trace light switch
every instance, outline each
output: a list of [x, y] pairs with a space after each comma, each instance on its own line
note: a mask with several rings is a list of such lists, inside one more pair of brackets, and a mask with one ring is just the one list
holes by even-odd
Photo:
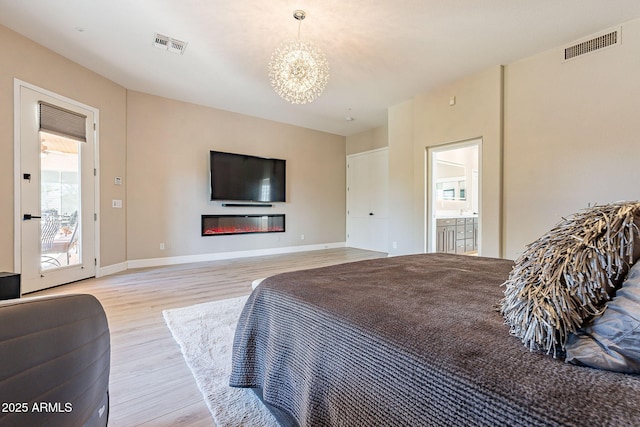
[[122, 208], [122, 200], [112, 200], [112, 207], [115, 208]]
[[122, 178], [120, 177], [115, 177], [114, 182], [115, 185], [122, 185]]

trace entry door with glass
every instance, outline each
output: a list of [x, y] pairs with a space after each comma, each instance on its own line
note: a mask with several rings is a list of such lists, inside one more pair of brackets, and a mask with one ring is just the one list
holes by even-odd
[[40, 91], [31, 87], [20, 85], [20, 123], [19, 127], [20, 169], [20, 259], [22, 279], [22, 294], [95, 276], [95, 161], [94, 110]]

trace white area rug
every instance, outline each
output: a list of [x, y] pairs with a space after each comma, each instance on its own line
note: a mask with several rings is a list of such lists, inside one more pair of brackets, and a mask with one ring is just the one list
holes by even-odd
[[231, 367], [232, 344], [237, 321], [247, 296], [200, 304], [182, 308], [163, 311], [165, 321], [181, 349], [186, 362], [192, 373], [217, 426], [223, 427], [232, 426], [254, 426], [258, 427], [278, 426], [277, 421], [251, 390], [228, 387], [228, 383]]

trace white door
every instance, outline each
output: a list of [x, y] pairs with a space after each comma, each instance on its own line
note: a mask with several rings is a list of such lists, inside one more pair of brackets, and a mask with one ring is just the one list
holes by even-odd
[[19, 116], [17, 142], [20, 168], [17, 201], [20, 207], [17, 241], [22, 287], [23, 294], [95, 276], [96, 267], [95, 248], [95, 147], [94, 125], [97, 114], [96, 110], [31, 86], [17, 83]]
[[388, 252], [388, 149], [383, 149], [355, 155], [348, 156], [347, 161], [347, 246], [382, 252]]

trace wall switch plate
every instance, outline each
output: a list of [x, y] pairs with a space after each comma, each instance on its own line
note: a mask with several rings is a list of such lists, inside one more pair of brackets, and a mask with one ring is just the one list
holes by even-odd
[[115, 177], [114, 182], [115, 185], [122, 185], [122, 178], [120, 177]]
[[115, 208], [122, 208], [122, 200], [112, 200], [112, 207]]

